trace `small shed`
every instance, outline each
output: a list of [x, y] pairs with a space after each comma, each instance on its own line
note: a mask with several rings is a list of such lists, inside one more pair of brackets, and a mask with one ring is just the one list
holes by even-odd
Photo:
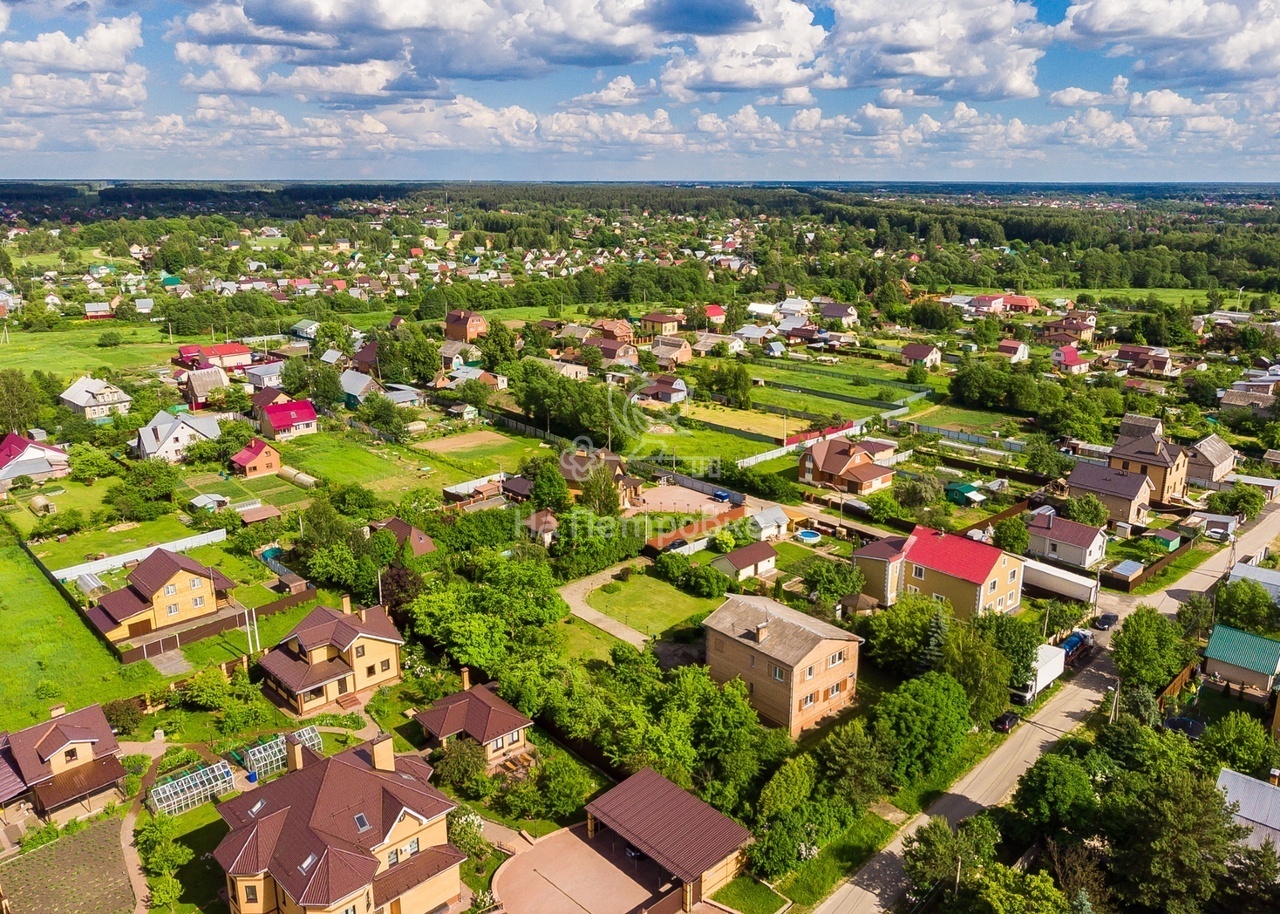
[[37, 515], [47, 515], [56, 513], [56, 504], [44, 495], [34, 495], [29, 502], [30, 510]]
[[200, 494], [190, 500], [189, 505], [193, 510], [203, 510], [213, 512], [229, 506], [230, 500], [225, 496], [214, 493], [208, 494]]
[[1182, 536], [1176, 529], [1170, 528], [1156, 529], [1147, 532], [1146, 537], [1154, 542], [1159, 543], [1166, 552], [1172, 552], [1180, 546], [1182, 541]]
[[451, 418], [460, 419], [467, 421], [472, 421], [478, 418], [478, 411], [474, 406], [464, 403], [458, 403], [448, 409], [448, 414]]
[[977, 486], [971, 483], [963, 482], [952, 482], [945, 486], [944, 495], [947, 501], [961, 507], [966, 507], [978, 505], [985, 501], [987, 496], [981, 492]]

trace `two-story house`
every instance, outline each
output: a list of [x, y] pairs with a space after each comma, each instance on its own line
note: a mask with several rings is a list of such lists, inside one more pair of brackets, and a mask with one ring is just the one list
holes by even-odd
[[592, 325], [604, 338], [618, 341], [624, 343], [632, 343], [634, 339], [634, 329], [629, 321], [620, 319], [602, 319]]
[[655, 337], [652, 344], [651, 350], [660, 368], [668, 371], [693, 360], [693, 351], [688, 341], [679, 336], [665, 335]]
[[1076, 522], [1048, 513], [1034, 513], [1028, 520], [1029, 546], [1027, 551], [1029, 555], [1042, 556], [1087, 569], [1093, 567], [1105, 557], [1107, 541], [1106, 529]]
[[487, 321], [482, 315], [477, 312], [469, 310], [452, 310], [446, 315], [444, 332], [446, 340], [468, 343], [487, 333], [488, 326]]
[[993, 546], [956, 534], [948, 534], [918, 525], [909, 537], [892, 536], [866, 546], [854, 553], [854, 562], [867, 579], [862, 593], [886, 606], [892, 605], [904, 594], [921, 594], [937, 601], [950, 603], [958, 618], [965, 619], [992, 612], [1009, 613], [1020, 607], [1024, 560]]
[[376, 393], [381, 394], [385, 393], [385, 389], [379, 381], [371, 376], [352, 369], [346, 369], [340, 376], [340, 383], [343, 391], [345, 404], [348, 409], [355, 410], [362, 404], [365, 399]]
[[1154, 488], [1149, 477], [1136, 470], [1128, 471], [1081, 461], [1077, 463], [1067, 478], [1068, 497], [1077, 498], [1091, 493], [1106, 506], [1111, 519], [1118, 522], [1141, 525], [1146, 523], [1149, 514]]
[[481, 357], [481, 352], [475, 345], [469, 342], [460, 340], [447, 340], [440, 348], [443, 371], [451, 371], [462, 367], [469, 362], [478, 361]]
[[276, 693], [297, 714], [313, 714], [334, 703], [351, 706], [357, 693], [398, 682], [401, 676], [400, 649], [404, 640], [381, 606], [352, 610], [349, 597], [343, 596], [342, 611], [320, 605], [310, 613], [261, 658], [259, 664], [265, 675], [265, 687]]
[[652, 312], [642, 317], [640, 323], [641, 328], [644, 333], [656, 336], [672, 335], [678, 333], [680, 321], [676, 316], [660, 312]]
[[1091, 361], [1082, 355], [1075, 345], [1064, 345], [1054, 350], [1050, 358], [1053, 365], [1059, 372], [1070, 375], [1082, 374], [1088, 371], [1091, 365]]
[[444, 747], [451, 739], [467, 737], [484, 747], [487, 769], [493, 771], [505, 760], [514, 756], [530, 754], [534, 749], [527, 736], [533, 722], [497, 695], [491, 684], [471, 686], [468, 668], [462, 667], [462, 690], [437, 700], [424, 710], [417, 712], [414, 719], [421, 725], [430, 745]]
[[996, 350], [997, 354], [1005, 358], [1012, 364], [1027, 361], [1030, 357], [1030, 351], [1027, 343], [1014, 339], [1006, 339], [999, 343]]
[[102, 595], [87, 613], [89, 619], [108, 641], [119, 643], [134, 637], [210, 615], [233, 605], [234, 582], [216, 568], [205, 566], [188, 556], [157, 547], [128, 573], [126, 586]]
[[766, 723], [785, 728], [793, 738], [822, 719], [850, 705], [856, 690], [860, 637], [767, 598], [733, 594], [704, 620], [707, 662], [712, 677], [718, 684], [741, 678], [747, 685], [750, 703]]
[[557, 466], [572, 495], [577, 498], [583, 492], [583, 485], [589, 476], [603, 466], [617, 488], [621, 507], [627, 509], [638, 496], [644, 481], [627, 475], [625, 462], [622, 457], [606, 449], [600, 449], [590, 453], [583, 452], [563, 453], [558, 460]]
[[239, 369], [248, 367], [252, 362], [252, 350], [245, 344], [228, 342], [201, 347], [202, 362], [225, 369]]
[[215, 418], [185, 413], [175, 415], [161, 409], [146, 426], [139, 430], [131, 448], [139, 459], [156, 459], [175, 464], [181, 462], [188, 447], [197, 442], [217, 440], [221, 434], [220, 426]]
[[316, 433], [318, 429], [318, 417], [314, 406], [310, 400], [290, 400], [283, 402], [269, 404], [260, 411], [260, 428], [264, 435], [277, 441], [286, 441], [298, 437]]
[[820, 441], [810, 446], [802, 453], [799, 464], [799, 478], [809, 485], [833, 487], [851, 494], [866, 495], [887, 488], [893, 483], [894, 469], [874, 463], [874, 454], [860, 443], [841, 437]]
[[1151, 480], [1152, 486], [1151, 498], [1156, 502], [1167, 504], [1185, 495], [1189, 461], [1186, 451], [1178, 445], [1167, 442], [1153, 433], [1138, 437], [1121, 439], [1112, 447], [1108, 460], [1110, 468], [1144, 474]]
[[325, 759], [290, 736], [286, 738], [286, 774], [216, 807], [230, 829], [212, 854], [225, 873], [230, 914], [415, 914], [447, 910], [461, 895], [460, 865], [467, 857], [448, 842], [446, 816], [456, 806], [429, 782], [432, 768], [418, 756], [395, 756], [390, 733]]
[[236, 473], [250, 479], [277, 474], [281, 466], [281, 459], [278, 451], [261, 438], [255, 437], [240, 451], [230, 457], [230, 461]]
[[118, 786], [127, 775], [119, 759], [120, 748], [100, 706], [96, 704], [65, 714], [62, 706], [55, 707], [52, 719], [12, 733], [0, 733], [0, 808], [21, 797], [28, 797], [41, 816], [61, 821], [87, 816], [120, 799]]
[[114, 415], [125, 415], [129, 412], [132, 398], [117, 386], [106, 381], [85, 376], [78, 379], [59, 395], [60, 402], [74, 413], [95, 423], [108, 422]]
[[24, 476], [36, 482], [62, 478], [70, 474], [69, 456], [66, 452], [54, 446], [32, 440], [12, 432], [0, 439], [0, 492], [6, 492], [13, 484], [14, 480]]

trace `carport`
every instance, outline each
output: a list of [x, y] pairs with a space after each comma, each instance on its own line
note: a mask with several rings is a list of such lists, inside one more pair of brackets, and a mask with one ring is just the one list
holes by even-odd
[[647, 767], [587, 805], [588, 838], [598, 841], [607, 830], [645, 855], [681, 884], [678, 895], [665, 898], [652, 911], [692, 911], [695, 905], [735, 877], [742, 870], [745, 860], [745, 849], [751, 839], [749, 830]]

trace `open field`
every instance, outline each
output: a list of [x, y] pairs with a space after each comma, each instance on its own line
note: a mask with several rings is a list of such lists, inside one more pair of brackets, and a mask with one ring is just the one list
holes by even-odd
[[629, 582], [621, 583], [619, 592], [610, 595], [600, 588], [587, 596], [587, 602], [593, 608], [645, 634], [657, 635], [680, 626], [692, 617], [705, 615], [721, 604], [723, 600], [696, 597], [685, 593], [670, 584], [655, 577], [643, 575], [633, 575]]
[[988, 435], [995, 431], [999, 430], [1003, 433], [1013, 429], [1024, 430], [1020, 420], [1003, 414], [945, 405], [926, 410], [918, 414], [911, 416], [911, 420], [924, 424], [973, 434]]
[[185, 507], [191, 498], [199, 494], [217, 494], [229, 498], [233, 504], [259, 498], [263, 503], [279, 507], [283, 510], [292, 507], [302, 507], [304, 502], [309, 502], [312, 496], [309, 491], [290, 484], [278, 476], [265, 476], [250, 480], [235, 476], [226, 476], [216, 473], [198, 473], [187, 476], [175, 493], [181, 507]]
[[[753, 387], [752, 392], [753, 404], [767, 405], [799, 412], [806, 412], [825, 416], [838, 415], [847, 420], [867, 418], [881, 412], [876, 407], [837, 400], [813, 391], [801, 393], [766, 387]], [[788, 422], [788, 433], [792, 434], [805, 430], [809, 424], [807, 420], [792, 417]], [[877, 392], [875, 388], [851, 388], [848, 395], [874, 397]], [[801, 378], [795, 386], [808, 387]]]
[[[105, 497], [112, 484], [113, 480], [101, 480], [91, 486], [66, 478], [49, 483], [27, 494], [10, 496], [20, 506], [20, 510], [6, 512], [5, 516], [26, 536], [39, 520], [27, 507], [31, 496], [37, 494], [44, 495], [55, 505], [58, 513], [64, 514], [72, 510], [78, 510], [87, 517], [100, 508]], [[52, 494], [60, 490], [62, 494]]]
[[510, 435], [491, 430], [483, 429], [420, 442], [414, 445], [415, 450], [427, 452], [467, 474], [464, 478], [474, 478], [502, 471], [515, 472], [522, 461], [541, 452], [546, 453], [548, 449], [540, 439]]
[[802, 428], [801, 421], [794, 419], [788, 420], [784, 417], [775, 414], [750, 410], [741, 410], [721, 405], [689, 402], [685, 408], [685, 414], [695, 419], [752, 432], [782, 438], [789, 434], [794, 434]]
[[[7, 368], [47, 371], [72, 378], [92, 369], [97, 376], [99, 368], [136, 373], [166, 365], [180, 342], [204, 342], [204, 339], [176, 340], [172, 346], [155, 328], [160, 325], [122, 323], [117, 325], [113, 320], [90, 324], [81, 322], [71, 325], [71, 329], [39, 333], [24, 332], [10, 327], [10, 342], [0, 347], [0, 359]], [[96, 345], [100, 335], [109, 329], [121, 333], [123, 341], [120, 346], [103, 348]]]
[[166, 680], [147, 662], [123, 668], [82, 619], [43, 576], [7, 530], [0, 528], [0, 639], [10, 654], [0, 674], [0, 729], [16, 730], [48, 717], [49, 706], [64, 701], [70, 709], [135, 695], [162, 686]]
[[419, 465], [406, 458], [393, 445], [365, 443], [352, 434], [347, 435], [323, 433], [301, 437], [281, 444], [280, 449], [284, 462], [309, 474], [323, 478], [337, 484], [352, 482], [367, 486], [385, 497], [393, 497], [396, 491], [418, 488], [429, 484], [426, 476], [417, 472]]
[[151, 521], [142, 522], [129, 529], [113, 532], [106, 528], [85, 531], [69, 536], [64, 543], [48, 540], [32, 546], [33, 553], [52, 571], [86, 561], [87, 556], [96, 558], [99, 554], [116, 555], [156, 544], [161, 544], [192, 535], [196, 532], [182, 523], [174, 513]]
[[730, 433], [707, 429], [693, 429], [677, 428], [669, 434], [650, 432], [643, 435], [636, 450], [636, 456], [647, 456], [664, 455], [668, 464], [672, 455], [679, 459], [699, 459], [736, 460], [769, 450], [776, 445], [750, 440]]

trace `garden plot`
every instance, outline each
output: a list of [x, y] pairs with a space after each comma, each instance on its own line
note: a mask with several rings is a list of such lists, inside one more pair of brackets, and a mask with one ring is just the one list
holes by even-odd
[[0, 881], [15, 912], [27, 912], [43, 914], [127, 914], [134, 910], [134, 899], [120, 843], [120, 821], [113, 817], [93, 824], [81, 832], [60, 838], [0, 866]]

